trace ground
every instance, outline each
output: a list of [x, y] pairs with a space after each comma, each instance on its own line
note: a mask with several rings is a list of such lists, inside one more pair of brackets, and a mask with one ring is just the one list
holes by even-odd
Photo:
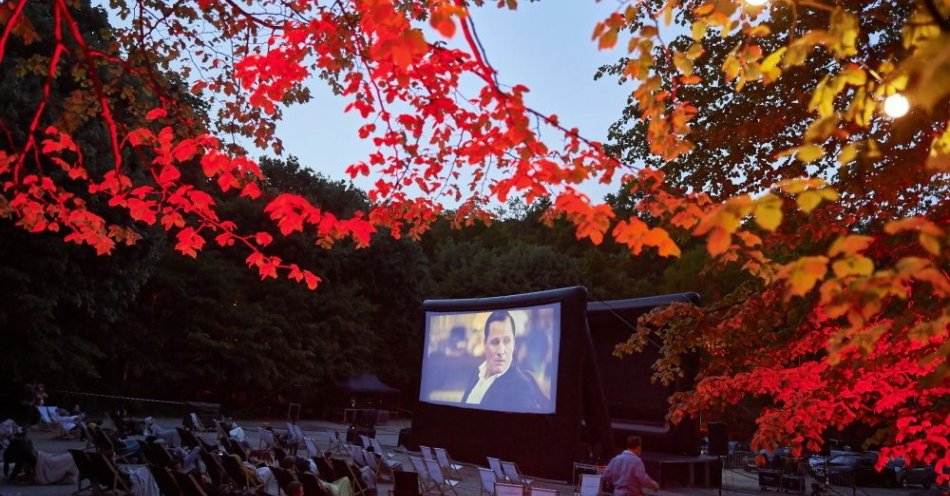
[[[720, 489], [677, 487], [662, 488], [656, 495], [661, 496], [689, 495], [706, 496], [726, 494], [775, 493], [774, 489], [766, 492], [760, 489], [756, 478], [740, 471], [726, 470], [723, 477], [724, 488]], [[77, 489], [74, 484], [40, 486], [16, 483], [3, 478], [0, 482], [0, 496], [52, 496], [69, 495]], [[943, 494], [937, 489], [926, 490], [917, 488], [894, 489], [874, 488], [846, 488], [834, 487], [834, 491], [843, 496], [937, 496]], [[409, 420], [390, 420], [386, 425], [377, 426], [377, 438], [382, 446], [391, 448], [404, 463], [404, 467], [410, 467], [408, 456], [413, 453], [396, 446], [400, 429], [409, 426]], [[52, 439], [52, 432], [34, 431], [30, 436], [38, 450], [54, 453], [65, 453], [68, 448], [84, 448], [83, 442]], [[328, 430], [346, 432], [346, 424], [318, 421], [301, 420], [298, 424], [306, 435], [314, 438], [322, 450], [327, 448], [327, 439], [324, 433]], [[481, 496], [482, 492], [477, 472], [474, 466], [466, 464], [462, 471], [462, 481], [456, 488], [458, 496]], [[280, 419], [236, 421], [246, 432], [252, 446], [256, 447], [259, 441], [257, 428], [267, 422], [277, 430], [283, 430], [285, 421]], [[574, 487], [562, 481], [536, 480], [534, 486], [557, 489], [562, 496], [574, 496]], [[158, 419], [159, 424], [167, 428], [181, 424], [179, 419]], [[386, 496], [391, 487], [389, 483], [381, 482], [378, 487], [378, 496]], [[272, 482], [267, 493], [277, 495], [276, 483]]]

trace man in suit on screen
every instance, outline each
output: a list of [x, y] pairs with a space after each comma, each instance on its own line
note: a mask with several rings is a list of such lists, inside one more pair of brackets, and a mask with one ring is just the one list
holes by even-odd
[[515, 346], [515, 323], [508, 311], [498, 310], [491, 313], [485, 323], [484, 336], [484, 360], [469, 380], [468, 385], [462, 398], [462, 403], [492, 410], [520, 412], [533, 412], [548, 411], [551, 402], [543, 393], [532, 375], [522, 370], [512, 363]]

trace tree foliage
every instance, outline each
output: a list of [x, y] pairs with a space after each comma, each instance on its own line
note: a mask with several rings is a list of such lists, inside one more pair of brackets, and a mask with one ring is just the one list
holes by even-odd
[[[418, 238], [446, 213], [442, 200], [459, 202], [450, 218], [460, 226], [491, 219], [491, 201], [552, 199], [541, 220], [567, 219], [578, 238], [624, 246], [632, 256], [654, 250], [659, 257], [680, 257], [691, 236], [703, 240], [712, 264], [738, 267], [750, 277], [741, 290], [702, 310], [673, 307], [644, 321], [666, 334], [667, 354], [659, 373], [676, 373], [675, 355], [700, 348], [716, 358], [694, 391], [677, 398], [672, 419], [724, 400], [763, 394], [774, 403], [761, 417], [757, 442], [788, 441], [797, 449], [817, 447], [823, 427], [869, 420], [882, 428], [883, 453], [947, 466], [948, 314], [946, 179], [950, 146], [947, 112], [950, 72], [947, 1], [887, 2], [788, 0], [758, 8], [730, 0], [624, 1], [615, 13], [594, 27], [593, 39], [603, 49], [626, 45], [627, 57], [612, 73], [633, 83], [629, 123], [645, 145], [606, 151], [551, 114], [526, 107], [524, 85], [502, 86], [478, 43], [466, 2], [442, 0], [257, 1], [251, 9], [229, 0], [112, 2], [128, 27], [117, 31], [115, 40], [87, 38], [79, 21], [92, 12], [73, 0], [14, 1], [0, 5], [0, 60], [7, 85], [29, 80], [25, 104], [2, 121], [0, 214], [32, 233], [55, 233], [104, 254], [140, 240], [140, 230], [160, 225], [182, 255], [239, 256], [263, 279], [291, 279], [312, 288], [334, 276], [332, 264], [284, 255], [282, 237], [320, 246], [367, 247], [377, 233]], [[314, 77], [330, 85], [365, 122], [359, 132], [376, 150], [348, 168], [349, 174], [376, 176], [367, 208], [333, 213], [316, 197], [269, 189], [260, 165], [216, 137], [235, 132], [280, 151], [273, 125], [284, 106], [306, 100]], [[621, 182], [634, 207], [592, 201], [577, 188], [586, 181]], [[894, 122], [878, 113], [881, 100], [898, 92], [914, 105], [910, 117]], [[210, 123], [182, 93], [186, 89], [210, 102], [217, 115]], [[426, 21], [442, 37], [462, 40], [457, 50], [429, 39], [420, 27]], [[228, 206], [236, 196], [256, 204], [256, 216]], [[241, 312], [226, 312], [234, 328], [248, 325]], [[541, 128], [555, 131], [559, 139], [541, 140]], [[202, 321], [195, 340], [216, 324]], [[532, 257], [557, 257], [540, 249]]]

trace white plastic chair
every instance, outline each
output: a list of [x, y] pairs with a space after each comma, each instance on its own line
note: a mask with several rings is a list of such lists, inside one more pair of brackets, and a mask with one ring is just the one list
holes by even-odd
[[460, 471], [463, 466], [459, 464], [452, 463], [446, 449], [442, 448], [433, 448], [437, 460], [439, 464], [446, 473], [452, 477], [457, 479], [461, 479]]
[[496, 479], [495, 473], [490, 469], [481, 467], [477, 467], [480, 479], [482, 494], [490, 496], [494, 495]]
[[447, 492], [451, 492], [457, 496], [458, 493], [456, 492], [455, 487], [460, 481], [453, 479], [446, 478], [443, 473], [438, 461], [434, 460], [425, 460], [426, 467], [429, 475], [433, 483], [434, 488], [441, 494], [446, 494]]
[[529, 479], [524, 477], [514, 462], [506, 461], [500, 461], [502, 469], [509, 481], [530, 486], [534, 479]]

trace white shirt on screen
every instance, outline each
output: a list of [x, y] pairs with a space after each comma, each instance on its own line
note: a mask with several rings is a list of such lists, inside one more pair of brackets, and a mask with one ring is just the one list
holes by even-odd
[[480, 404], [481, 401], [484, 395], [496, 379], [506, 373], [510, 367], [511, 363], [502, 371], [498, 374], [488, 377], [485, 376], [487, 366], [487, 362], [483, 362], [479, 367], [478, 372], [479, 379], [475, 386], [474, 386], [465, 403], [468, 404]]

